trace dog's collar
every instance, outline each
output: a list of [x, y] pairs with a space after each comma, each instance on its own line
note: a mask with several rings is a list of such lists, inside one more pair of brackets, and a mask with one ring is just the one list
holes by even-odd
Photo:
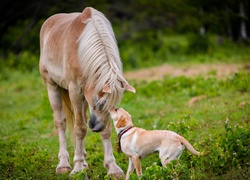
[[121, 144], [120, 140], [121, 142], [121, 137], [128, 131], [135, 126], [129, 126], [128, 128], [121, 131], [118, 135], [119, 142], [118, 140], [119, 146], [119, 150], [118, 151], [122, 150], [121, 149]]

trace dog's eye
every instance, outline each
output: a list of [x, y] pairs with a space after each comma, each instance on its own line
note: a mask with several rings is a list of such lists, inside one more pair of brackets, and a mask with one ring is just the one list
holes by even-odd
[[118, 109], [119, 108], [115, 108], [116, 113]]

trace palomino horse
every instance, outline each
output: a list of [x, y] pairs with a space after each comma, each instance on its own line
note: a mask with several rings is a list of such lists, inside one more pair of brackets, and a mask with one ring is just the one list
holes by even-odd
[[[75, 142], [74, 167], [70, 174], [81, 171], [89, 166], [85, 160], [86, 153], [83, 142], [85, 136], [87, 131], [87, 109], [90, 108], [90, 114], [89, 127], [95, 132], [100, 132], [104, 147], [104, 165], [108, 170], [108, 174], [120, 175], [124, 173], [117, 164], [112, 151], [112, 147], [110, 139], [111, 133], [109, 110], [120, 102], [124, 91], [127, 90], [135, 93], [135, 89], [125, 80], [122, 74], [122, 66], [116, 41], [110, 22], [105, 17], [102, 13], [92, 8], [87, 8], [81, 13], [61, 14], [57, 14], [47, 19], [42, 26], [40, 34], [40, 73], [47, 87], [49, 100], [54, 114], [54, 123], [59, 136], [60, 147], [58, 156], [59, 163], [56, 169], [56, 173], [62, 173], [70, 171], [69, 154], [66, 148], [66, 144], [65, 135], [67, 112], [71, 112], [73, 118]], [[67, 107], [70, 111], [66, 111]]]

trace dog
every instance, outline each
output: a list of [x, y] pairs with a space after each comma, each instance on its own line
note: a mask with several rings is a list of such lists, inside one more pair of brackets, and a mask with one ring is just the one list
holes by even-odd
[[152, 130], [148, 131], [144, 129], [133, 126], [131, 115], [126, 111], [122, 108], [112, 108], [110, 111], [110, 115], [113, 120], [116, 132], [119, 138], [119, 145], [123, 153], [129, 157], [129, 162], [128, 169], [126, 175], [126, 179], [129, 179], [130, 174], [136, 169], [136, 172], [138, 176], [142, 175], [142, 170], [140, 160], [155, 152], [159, 152], [159, 157], [161, 161], [161, 164], [165, 167], [170, 161], [180, 157], [185, 147], [194, 155], [197, 156], [201, 155], [201, 153], [195, 150], [191, 144], [184, 138], [176, 133], [172, 131], [164, 130]]

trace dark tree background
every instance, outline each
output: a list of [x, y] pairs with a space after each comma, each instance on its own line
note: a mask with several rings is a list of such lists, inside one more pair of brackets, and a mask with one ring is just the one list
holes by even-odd
[[175, 34], [196, 33], [203, 33], [201, 34], [211, 33], [230, 38], [233, 41], [240, 41], [247, 42], [250, 26], [249, 19], [250, 15], [249, 6], [249, 0], [211, 0], [207, 1], [193, 0], [124, 0], [120, 1], [112, 0], [93, 0], [89, 1], [79, 0], [66, 0], [62, 1], [56, 0], [2, 0], [0, 6], [0, 53], [2, 56], [10, 52], [18, 53], [24, 50], [31, 51], [35, 53], [39, 53], [39, 31], [44, 20], [55, 13], [81, 11], [87, 6], [91, 6], [103, 12], [113, 24], [118, 41], [122, 41], [128, 38], [133, 38], [133, 34], [139, 34], [139, 40], [146, 40], [149, 34], [154, 35], [154, 33], [165, 30]]

